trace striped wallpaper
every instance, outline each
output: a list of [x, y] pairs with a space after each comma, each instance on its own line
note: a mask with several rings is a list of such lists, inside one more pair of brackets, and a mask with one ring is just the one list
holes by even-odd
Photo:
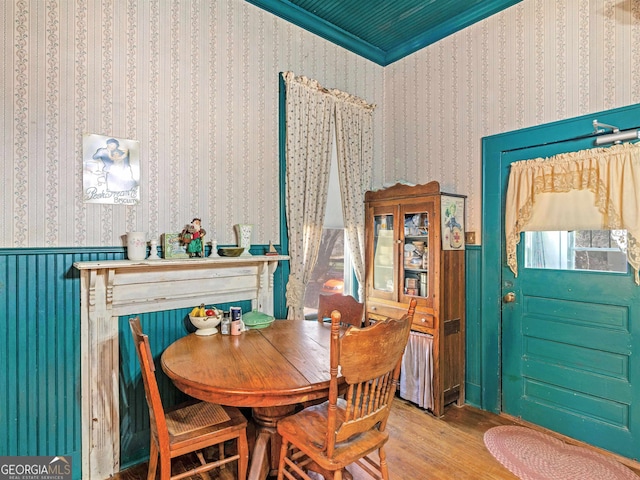
[[[200, 216], [211, 240], [214, 234], [219, 244], [236, 244], [233, 224], [253, 223], [253, 243], [279, 242], [278, 97], [279, 72], [290, 70], [317, 79], [321, 84], [357, 95], [372, 103], [382, 104], [383, 86], [382, 68], [240, 0], [8, 0], [0, 2], [0, 75], [3, 94], [0, 100], [0, 128], [2, 132], [0, 178], [4, 187], [0, 193], [0, 247], [121, 246], [127, 231], [146, 231], [150, 240], [164, 233], [178, 231], [195, 216]], [[82, 199], [82, 136], [85, 132], [140, 141], [141, 202], [134, 206], [87, 204]], [[376, 121], [376, 151], [382, 152], [382, 108]]]
[[[385, 68], [385, 99], [384, 108], [385, 138], [381, 169], [386, 179], [403, 178], [421, 183], [436, 178], [445, 191], [467, 194], [467, 230], [481, 231], [482, 163], [481, 138], [486, 136], [640, 102], [640, 2], [636, 0], [525, 0], [506, 10], [449, 37]], [[584, 125], [584, 134], [594, 131], [591, 122]]]
[[[374, 187], [400, 180], [421, 183], [439, 179], [444, 190], [468, 195], [468, 229], [481, 233], [481, 137], [634, 103], [640, 100], [640, 3], [636, 0], [527, 0], [386, 67], [380, 67], [243, 1], [235, 0], [8, 0], [0, 3], [0, 49], [1, 71], [0, 128], [3, 133], [1, 179], [0, 247], [119, 246], [126, 231], [147, 231], [150, 239], [179, 229], [195, 215], [201, 216], [205, 227], [222, 244], [235, 244], [232, 226], [237, 223], [254, 223], [253, 243], [279, 242], [278, 165], [278, 72], [290, 70], [375, 103]], [[137, 206], [85, 204], [82, 199], [82, 133], [93, 133], [139, 140], [143, 198]]]

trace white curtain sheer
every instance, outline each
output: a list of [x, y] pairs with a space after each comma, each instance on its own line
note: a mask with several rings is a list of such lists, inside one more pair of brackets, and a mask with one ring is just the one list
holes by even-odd
[[599, 148], [561, 154], [545, 159], [541, 158], [512, 162], [506, 198], [505, 215], [505, 227], [507, 264], [517, 277], [517, 259], [516, 251], [522, 231], [587, 230], [627, 230], [627, 259], [634, 271], [635, 282], [640, 285], [639, 271], [640, 265], [640, 179], [640, 144], [623, 144], [605, 148]]
[[338, 121], [336, 133], [340, 184], [347, 238], [352, 252], [358, 281], [363, 285], [364, 275], [364, 192], [370, 188], [372, 155], [372, 112], [375, 106], [369, 105], [360, 99], [338, 90], [327, 90], [316, 82], [303, 76], [297, 77], [291, 72], [285, 72], [286, 104], [286, 207], [289, 240], [290, 272], [286, 295], [289, 318], [304, 318], [304, 293], [317, 259], [322, 235], [329, 178], [331, 147], [331, 130]]
[[350, 98], [344, 100], [340, 98], [336, 103], [336, 135], [338, 166], [345, 228], [348, 244], [351, 252], [356, 277], [359, 283], [358, 298], [364, 299], [365, 261], [365, 215], [363, 204], [365, 192], [371, 188], [373, 153], [372, 117], [373, 107], [358, 99], [354, 100]]

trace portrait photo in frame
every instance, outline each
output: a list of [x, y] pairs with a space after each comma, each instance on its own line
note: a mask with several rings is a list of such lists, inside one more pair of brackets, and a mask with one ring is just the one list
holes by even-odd
[[139, 141], [94, 134], [84, 134], [83, 139], [83, 197], [84, 203], [96, 203], [118, 205], [136, 205], [140, 200], [140, 176]]

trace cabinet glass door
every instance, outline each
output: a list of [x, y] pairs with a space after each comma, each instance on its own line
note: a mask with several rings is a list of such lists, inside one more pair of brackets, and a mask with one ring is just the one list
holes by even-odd
[[374, 215], [373, 224], [374, 229], [373, 248], [373, 289], [384, 292], [393, 292], [395, 287], [394, 270], [394, 250], [394, 215], [390, 214], [383, 214], [379, 215]]
[[402, 255], [401, 278], [401, 292], [407, 297], [429, 298], [431, 289], [429, 272], [431, 252], [429, 233], [431, 222], [434, 220], [430, 214], [427, 205], [416, 205], [402, 210], [401, 217], [403, 229]]

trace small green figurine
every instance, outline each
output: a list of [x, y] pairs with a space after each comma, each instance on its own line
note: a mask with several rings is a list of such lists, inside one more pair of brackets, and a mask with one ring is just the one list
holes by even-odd
[[205, 229], [201, 226], [201, 218], [194, 218], [189, 225], [186, 226], [183, 230], [180, 237], [183, 244], [187, 246], [186, 250], [190, 258], [195, 257], [204, 257], [204, 237], [206, 233]]

